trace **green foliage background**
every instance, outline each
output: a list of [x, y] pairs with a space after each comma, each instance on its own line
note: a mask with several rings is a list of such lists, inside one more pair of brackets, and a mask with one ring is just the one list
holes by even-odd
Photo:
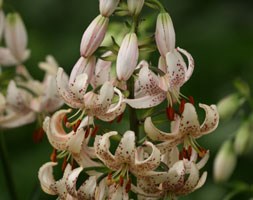
[[[215, 103], [233, 90], [232, 81], [239, 76], [253, 86], [253, 1], [241, 0], [165, 0], [163, 1], [173, 20], [177, 36], [177, 45], [189, 51], [195, 59], [196, 67], [192, 77], [182, 90], [184, 94], [194, 96], [197, 102], [201, 102], [209, 104]], [[65, 0], [6, 0], [5, 3], [8, 10], [13, 8], [21, 14], [28, 30], [29, 38], [29, 47], [32, 51], [31, 57], [26, 65], [35, 78], [41, 79], [42, 75], [37, 66], [38, 62], [43, 60], [47, 54], [53, 54], [61, 66], [69, 72], [79, 56], [79, 47], [82, 34], [91, 21], [98, 13], [98, 0], [75, 0], [71, 1]], [[33, 199], [50, 199], [35, 187], [38, 183], [37, 174], [39, 167], [49, 160], [49, 156], [52, 150], [46, 138], [39, 144], [34, 144], [32, 140], [32, 132], [35, 125], [30, 125], [17, 129], [3, 132], [9, 153], [9, 158], [20, 200]], [[222, 198], [226, 192], [224, 188], [212, 182], [212, 165], [213, 157], [223, 140], [227, 138], [237, 128], [239, 121], [222, 123], [217, 131], [199, 141], [202, 145], [211, 150], [211, 158], [208, 165], [205, 169], [209, 171], [208, 182], [202, 189], [183, 199], [194, 199], [217, 200]], [[250, 154], [239, 159], [234, 179], [244, 178], [247, 182], [252, 183], [253, 177], [252, 168], [253, 164], [252, 155]], [[2, 165], [0, 165], [0, 199], [9, 200], [2, 172]], [[154, 54], [154, 60], [157, 60], [158, 54]], [[31, 198], [31, 193], [35, 194], [35, 198]]]

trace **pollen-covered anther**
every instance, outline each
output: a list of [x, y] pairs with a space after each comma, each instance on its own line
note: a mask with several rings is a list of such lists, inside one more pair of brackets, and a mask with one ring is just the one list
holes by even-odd
[[57, 150], [55, 149], [53, 149], [53, 151], [50, 156], [50, 160], [53, 162], [56, 162], [57, 158]]
[[167, 117], [170, 121], [174, 121], [175, 117], [175, 113], [174, 109], [170, 106], [166, 108], [166, 111]]
[[94, 137], [95, 137], [99, 129], [99, 126], [95, 126], [92, 132], [91, 131], [91, 136]]
[[112, 185], [114, 181], [113, 181], [112, 177], [112, 173], [109, 173], [107, 177], [106, 182], [108, 186]]
[[201, 158], [203, 158], [207, 152], [207, 150], [205, 148], [201, 147], [199, 147], [198, 156]]
[[192, 153], [192, 148], [193, 147], [189, 146], [188, 147], [186, 150], [185, 146], [179, 154], [179, 160], [181, 160], [185, 159], [190, 160]]
[[85, 139], [88, 138], [90, 132], [90, 128], [88, 126], [85, 131]]
[[182, 99], [179, 107], [179, 113], [182, 114], [184, 110], [186, 102], [184, 99]]
[[131, 189], [131, 179], [129, 178], [125, 187], [126, 193], [128, 193]]
[[122, 187], [124, 184], [124, 177], [122, 176], [120, 176], [119, 181], [119, 185]]
[[193, 96], [189, 96], [189, 101], [193, 106], [195, 103]]
[[73, 131], [76, 132], [78, 128], [81, 123], [81, 120], [79, 118], [76, 123], [72, 126]]

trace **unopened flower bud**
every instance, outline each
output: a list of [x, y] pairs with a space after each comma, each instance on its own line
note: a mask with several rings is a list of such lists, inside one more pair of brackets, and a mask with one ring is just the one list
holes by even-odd
[[250, 125], [248, 121], [243, 123], [237, 132], [234, 143], [235, 152], [239, 155], [243, 154], [244, 153], [248, 150], [248, 148], [250, 145], [250, 129]]
[[174, 49], [175, 47], [175, 33], [172, 21], [168, 13], [160, 13], [157, 18], [156, 28], [155, 37], [157, 46], [161, 56], [165, 57], [167, 53]]
[[102, 42], [105, 36], [106, 32], [108, 26], [109, 18], [99, 15], [94, 19], [84, 33], [82, 37], [80, 48], [81, 56], [85, 57], [85, 58], [89, 57], [95, 52]]
[[99, 0], [99, 4], [100, 14], [106, 17], [108, 17], [114, 12], [118, 5], [119, 1], [120, 0]]
[[134, 16], [139, 15], [139, 14], [141, 11], [144, 4], [144, 0], [127, 0], [128, 8], [128, 9], [130, 13], [130, 14]]
[[119, 80], [124, 80], [124, 81], [128, 80], [134, 71], [137, 65], [139, 54], [138, 44], [138, 40], [136, 34], [134, 33], [130, 33], [125, 36], [121, 45], [119, 51], [117, 58], [116, 67], [117, 76]]
[[[2, 39], [2, 36], [4, 30], [5, 18], [5, 17], [4, 13], [1, 9], [0, 11], [0, 43]], [[0, 7], [1, 8], [1, 4]]]
[[69, 84], [73, 84], [77, 76], [81, 74], [86, 73], [88, 77], [88, 79], [87, 81], [89, 82], [93, 76], [95, 68], [96, 62], [96, 60], [94, 56], [90, 56], [92, 57], [86, 58], [80, 57], [76, 64], [74, 66], [71, 72], [69, 80]]
[[227, 119], [231, 117], [233, 117], [232, 116], [243, 102], [245, 100], [239, 99], [241, 98], [237, 95], [239, 94], [231, 94], [223, 98], [219, 103], [218, 101], [217, 107], [219, 114], [222, 119]]
[[232, 141], [229, 140], [224, 143], [221, 148], [217, 154], [215, 159], [214, 162], [214, 180], [217, 182], [224, 182], [228, 180], [232, 174], [236, 166], [237, 159], [234, 150]]
[[14, 57], [20, 62], [24, 61], [29, 55], [29, 53], [26, 49], [27, 45], [27, 34], [25, 26], [19, 14], [17, 13], [11, 13], [6, 16], [5, 32], [5, 41], [7, 46], [10, 50]]

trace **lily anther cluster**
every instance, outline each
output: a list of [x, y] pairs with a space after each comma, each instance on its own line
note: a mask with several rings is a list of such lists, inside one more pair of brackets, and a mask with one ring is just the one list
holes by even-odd
[[[181, 87], [190, 79], [194, 69], [194, 61], [191, 55], [185, 50], [176, 46], [175, 33], [171, 17], [158, 0], [99, 0], [99, 6], [100, 14], [92, 21], [83, 34], [80, 46], [80, 56], [69, 75], [49, 58], [48, 62], [39, 66], [46, 71], [46, 77], [43, 83], [33, 83], [42, 90], [27, 87], [34, 81], [21, 64], [27, 55], [25, 40], [20, 37], [25, 35], [22, 22], [12, 22], [11, 18], [5, 28], [6, 47], [4, 51], [12, 56], [4, 62], [16, 61], [18, 66], [17, 70], [25, 80], [18, 78], [10, 83], [7, 90], [7, 96], [1, 95], [1, 102], [8, 105], [6, 110], [1, 110], [0, 122], [1, 126], [13, 125], [13, 113], [17, 119], [16, 123], [24, 124], [34, 120], [39, 113], [43, 113], [44, 120], [42, 126], [53, 149], [51, 156], [51, 162], [45, 163], [39, 170], [38, 175], [42, 190], [48, 194], [57, 196], [61, 199], [99, 200], [106, 199], [118, 200], [123, 199], [174, 199], [182, 195], [187, 195], [204, 185], [208, 172], [200, 172], [207, 162], [209, 157], [209, 151], [197, 143], [196, 139], [215, 130], [219, 121], [219, 116], [215, 105], [195, 104], [193, 97], [187, 97], [180, 92]], [[141, 12], [145, 6], [159, 11], [154, 32], [154, 37], [143, 38], [141, 26], [143, 22]], [[128, 32], [120, 39], [110, 33], [109, 28], [111, 19], [115, 15], [124, 16], [118, 19], [124, 21], [129, 18], [126, 24]], [[62, 166], [62, 177], [57, 181], [52, 172], [60, 162]], [[148, 59], [154, 51], [159, 51], [160, 57], [156, 65]], [[199, 121], [196, 107], [202, 108], [205, 112], [205, 118], [203, 122]], [[126, 122], [130, 125], [122, 127], [120, 131], [114, 131], [116, 121], [119, 123]], [[110, 45], [104, 45], [107, 36], [112, 38]], [[63, 101], [68, 108], [59, 109]], [[163, 116], [167, 119], [159, 122], [158, 118]], [[17, 48], [12, 45], [20, 45], [22, 49]], [[119, 23], [124, 27], [125, 23]]]

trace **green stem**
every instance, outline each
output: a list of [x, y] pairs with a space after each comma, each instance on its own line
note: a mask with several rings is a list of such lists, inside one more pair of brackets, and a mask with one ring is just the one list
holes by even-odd
[[0, 157], [3, 167], [4, 174], [6, 181], [8, 191], [10, 196], [12, 200], [17, 200], [17, 197], [15, 188], [13, 178], [11, 171], [10, 163], [9, 163], [7, 151], [5, 143], [4, 136], [3, 132], [1, 130], [0, 135]]
[[[136, 136], [136, 141], [139, 141], [140, 138], [139, 133], [139, 122], [137, 116], [136, 109], [132, 108], [133, 107], [128, 106], [129, 112], [129, 116], [130, 130], [134, 131]], [[128, 85], [129, 97], [130, 99], [134, 99], [134, 77], [131, 77], [128, 81]]]

